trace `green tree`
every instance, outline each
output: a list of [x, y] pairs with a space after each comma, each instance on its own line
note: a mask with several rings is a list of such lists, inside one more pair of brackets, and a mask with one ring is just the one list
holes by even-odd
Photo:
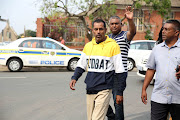
[[36, 37], [36, 32], [32, 30], [26, 30], [24, 35], [24, 33], [20, 33], [22, 34], [18, 35], [18, 38], [21, 38], [22, 36], [27, 37]]
[[94, 19], [94, 15], [90, 13], [93, 11], [99, 10], [98, 11], [96, 14], [97, 15], [105, 20], [108, 20], [109, 17], [115, 14], [116, 10], [116, 6], [112, 4], [111, 3], [115, 0], [70, 0], [72, 1], [64, 0], [42, 0], [41, 11], [44, 16], [45, 17], [54, 18], [56, 12], [57, 13], [65, 13], [65, 17], [66, 15], [68, 19], [71, 18], [75, 17], [82, 21], [83, 25], [84, 26], [86, 35], [89, 40], [91, 40], [92, 33], [89, 33], [89, 27], [87, 22], [86, 21], [86, 17], [87, 19], [88, 15], [91, 20]]
[[[46, 17], [50, 18], [55, 18], [61, 16], [63, 12], [63, 16], [66, 16], [67, 18], [65, 21], [69, 21], [70, 19], [68, 18], [73, 18], [76, 17], [80, 20], [81, 20], [84, 26], [86, 33], [87, 38], [90, 40], [91, 40], [91, 34], [88, 34], [89, 27], [86, 21], [86, 19], [87, 15], [90, 19], [91, 20], [95, 19], [97, 17], [104, 19], [107, 23], [110, 16], [115, 15], [116, 11], [116, 5], [113, 3], [117, 1], [118, 0], [70, 0], [72, 1], [64, 0], [42, 0], [41, 11], [45, 18]], [[145, 32], [146, 34], [145, 39], [152, 39], [151, 32], [151, 28], [150, 19], [152, 11], [157, 11], [159, 15], [160, 14], [163, 19], [168, 19], [169, 17], [167, 16], [168, 14], [171, 10], [171, 0], [132, 0], [132, 6], [136, 9], [142, 10], [143, 5], [144, 6], [149, 8], [148, 14], [149, 18], [146, 21], [146, 23], [142, 23], [144, 26], [146, 30]], [[57, 27], [58, 26], [58, 22], [56, 22]], [[129, 1], [127, 1], [127, 4], [129, 4]], [[122, 18], [122, 22], [124, 19], [125, 18]], [[59, 29], [61, 30], [62, 28], [60, 27]], [[61, 20], [60, 24], [62, 22]]]
[[31, 30], [26, 30], [25, 32], [25, 36], [28, 37], [36, 37], [36, 32]]

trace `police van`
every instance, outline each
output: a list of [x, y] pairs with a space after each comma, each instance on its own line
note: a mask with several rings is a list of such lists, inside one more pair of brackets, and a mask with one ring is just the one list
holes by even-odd
[[81, 55], [81, 51], [76, 50], [68, 48], [68, 47], [55, 40], [47, 38], [35, 37], [31, 37], [27, 38], [22, 38], [15, 41], [5, 46], [0, 46], [0, 65], [2, 65], [7, 66], [10, 71], [14, 72], [19, 71], [24, 67], [56, 67], [67, 66], [67, 69], [71, 71], [75, 70], [77, 63]]

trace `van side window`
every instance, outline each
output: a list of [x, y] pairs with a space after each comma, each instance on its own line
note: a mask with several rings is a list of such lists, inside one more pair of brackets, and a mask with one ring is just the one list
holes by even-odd
[[42, 48], [48, 49], [52, 49], [56, 47], [54, 46], [52, 41], [44, 40], [42, 42]]
[[154, 42], [149, 42], [150, 46], [150, 50], [152, 50], [154, 48], [155, 44]]
[[26, 40], [22, 42], [19, 46], [20, 47], [29, 48], [33, 47], [31, 45], [31, 40]]
[[33, 40], [32, 42], [31, 40], [32, 48], [40, 48], [40, 44], [38, 40]]
[[148, 50], [148, 44], [144, 42], [142, 42], [141, 44], [140, 42], [140, 47], [137, 49], [144, 50]]
[[40, 48], [40, 44], [38, 40], [26, 40], [22, 42], [19, 46], [19, 47], [30, 48]]
[[42, 44], [43, 46], [43, 48], [48, 49], [55, 49], [62, 50], [62, 46], [61, 46], [54, 42], [46, 40], [43, 40]]
[[148, 44], [145, 42], [137, 42], [139, 43], [135, 43], [130, 45], [130, 49], [143, 50], [148, 50]]

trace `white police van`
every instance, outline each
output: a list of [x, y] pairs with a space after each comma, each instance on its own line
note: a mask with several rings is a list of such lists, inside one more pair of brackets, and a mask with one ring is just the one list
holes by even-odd
[[[143, 57], [142, 57], [141, 61], [137, 66], [137, 75], [141, 77], [145, 78], [146, 73], [147, 69], [146, 64], [150, 55], [150, 53], [148, 54]], [[156, 74], [155, 74], [151, 82], [150, 83], [152, 86], [154, 84], [155, 80]]]
[[5, 46], [1, 46], [0, 49], [0, 65], [4, 65], [7, 66], [10, 71], [19, 71], [24, 67], [54, 67], [67, 66], [67, 69], [71, 71], [75, 70], [77, 63], [81, 55], [81, 51], [76, 50], [72, 49], [69, 48], [57, 41], [52, 39], [46, 38], [34, 37], [30, 37], [28, 38], [22, 38], [15, 41]]
[[127, 66], [129, 71], [133, 70], [134, 67], [137, 67], [137, 63], [138, 65], [141, 61], [142, 57], [148, 54], [148, 56], [151, 52], [155, 44], [155, 41], [153, 40], [134, 40], [136, 41], [132, 41], [130, 45], [129, 53], [128, 54], [128, 58], [127, 62], [128, 66]]

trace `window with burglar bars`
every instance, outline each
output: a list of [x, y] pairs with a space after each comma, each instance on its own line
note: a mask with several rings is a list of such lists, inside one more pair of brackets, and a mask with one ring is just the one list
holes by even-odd
[[73, 38], [85, 38], [85, 30], [82, 24], [72, 25], [66, 25], [68, 26], [63, 25], [61, 26], [61, 30], [59, 30], [59, 26], [52, 24], [44, 24], [43, 33], [43, 37], [47, 37], [48, 33], [51, 33], [52, 35], [51, 39], [52, 38], [56, 40], [58, 40], [60, 36], [62, 36], [66, 42], [71, 42], [75, 39]]
[[83, 23], [82, 22], [78, 22], [77, 30], [78, 32], [78, 36], [81, 37], [85, 37], [85, 30], [83, 26]]
[[144, 14], [142, 10], [134, 10], [134, 14], [133, 12], [134, 16], [134, 20], [133, 18], [136, 28], [137, 31], [143, 31], [143, 26], [144, 18]]

